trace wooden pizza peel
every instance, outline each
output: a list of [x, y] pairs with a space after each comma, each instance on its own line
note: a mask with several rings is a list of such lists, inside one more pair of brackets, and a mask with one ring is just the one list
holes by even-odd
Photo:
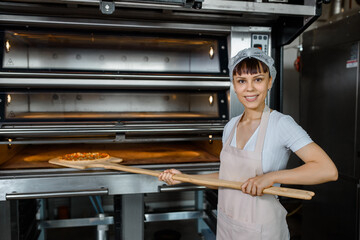
[[[150, 175], [156, 177], [160, 175], [161, 171], [151, 170], [117, 164], [122, 161], [122, 159], [111, 157], [109, 159], [101, 160], [79, 161], [69, 161], [63, 160], [56, 158], [49, 160], [49, 163], [72, 168], [81, 169], [96, 168], [100, 168], [123, 171], [132, 173]], [[203, 175], [176, 174], [173, 177], [174, 180], [190, 183], [197, 185], [220, 187], [236, 189], [241, 190], [242, 183], [240, 182], [230, 181], [210, 178]], [[270, 187], [263, 190], [263, 194], [269, 194], [299, 199], [308, 200], [312, 199], [315, 193], [310, 191], [296, 189], [281, 187]]]

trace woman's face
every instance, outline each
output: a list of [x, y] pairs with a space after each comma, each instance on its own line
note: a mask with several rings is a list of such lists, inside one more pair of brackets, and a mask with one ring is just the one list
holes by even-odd
[[271, 87], [272, 82], [272, 78], [269, 76], [269, 72], [265, 73], [264, 72], [260, 65], [260, 69], [259, 73], [251, 74], [242, 73], [241, 75], [233, 75], [233, 82], [235, 91], [240, 102], [244, 105], [245, 109], [253, 109], [255, 110], [262, 109], [265, 103], [267, 92]]

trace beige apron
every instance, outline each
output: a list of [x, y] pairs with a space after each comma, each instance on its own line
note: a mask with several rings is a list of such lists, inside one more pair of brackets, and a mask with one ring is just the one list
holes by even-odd
[[[275, 196], [266, 194], [262, 196], [258, 196], [254, 197], [248, 194], [244, 194], [239, 190], [224, 188], [220, 188], [219, 191], [217, 227], [217, 240], [288, 240], [290, 237], [286, 220], [286, 211]], [[262, 116], [259, 128], [255, 151], [248, 151], [239, 149], [230, 145], [234, 135], [238, 122], [235, 125], [221, 152], [220, 158], [221, 162], [219, 176], [220, 179], [230, 180], [243, 182], [252, 177], [263, 174], [262, 167], [262, 151], [270, 113], [268, 106], [265, 106]]]

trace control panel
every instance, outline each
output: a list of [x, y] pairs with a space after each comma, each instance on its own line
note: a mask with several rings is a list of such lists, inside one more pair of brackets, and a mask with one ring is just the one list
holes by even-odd
[[261, 34], [254, 33], [251, 37], [251, 46], [255, 48], [258, 48], [262, 50], [268, 54], [269, 52], [268, 53], [269, 46], [268, 48], [269, 42], [269, 35], [267, 34]]

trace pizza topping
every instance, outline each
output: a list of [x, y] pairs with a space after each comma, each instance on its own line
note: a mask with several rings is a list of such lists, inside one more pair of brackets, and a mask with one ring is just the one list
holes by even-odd
[[93, 152], [87, 152], [80, 153], [82, 152], [76, 152], [78, 153], [74, 153], [63, 155], [65, 156], [60, 157], [61, 160], [73, 161], [90, 160], [96, 160], [109, 158], [109, 154], [105, 153]]

